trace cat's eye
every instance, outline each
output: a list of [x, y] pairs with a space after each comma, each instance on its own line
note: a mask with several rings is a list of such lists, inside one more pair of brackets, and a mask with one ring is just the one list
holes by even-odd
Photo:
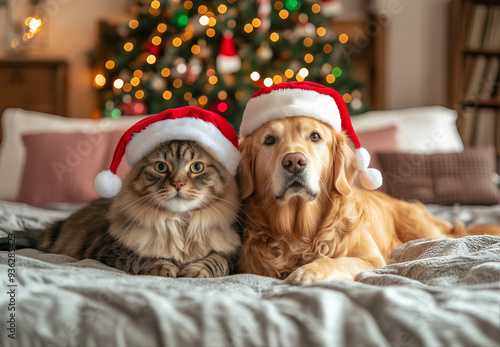
[[156, 172], [160, 173], [164, 173], [168, 171], [168, 167], [166, 163], [159, 161], [157, 162], [156, 162], [154, 167]]
[[191, 164], [190, 169], [191, 172], [197, 174], [197, 173], [201, 173], [204, 169], [204, 165], [202, 163], [198, 162], [195, 162]]
[[270, 145], [274, 144], [276, 141], [274, 137], [272, 136], [268, 136], [267, 138], [266, 136], [265, 143], [265, 144], [269, 146]]
[[318, 142], [321, 138], [319, 134], [315, 132], [313, 132], [310, 136], [311, 141], [316, 142]]

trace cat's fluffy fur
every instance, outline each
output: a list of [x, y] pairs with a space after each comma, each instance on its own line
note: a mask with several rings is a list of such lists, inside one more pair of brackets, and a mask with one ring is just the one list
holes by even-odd
[[[56, 223], [46, 232], [36, 232], [35, 247], [48, 252], [61, 253], [80, 259], [93, 258], [106, 264], [134, 274], [146, 274], [173, 277], [212, 277], [228, 275], [233, 269], [241, 242], [241, 236], [237, 229], [237, 218], [239, 207], [238, 187], [234, 178], [211, 154], [194, 141], [172, 141], [161, 144], [135, 165], [125, 179], [123, 188], [113, 199], [97, 199], [64, 221]], [[204, 169], [201, 173], [194, 173], [188, 168], [195, 162], [203, 163]], [[159, 173], [154, 167], [160, 161], [169, 167], [166, 173]], [[174, 182], [182, 182], [182, 189], [176, 189]]]

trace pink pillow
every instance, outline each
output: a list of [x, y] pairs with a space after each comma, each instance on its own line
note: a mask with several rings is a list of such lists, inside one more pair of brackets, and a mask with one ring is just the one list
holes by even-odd
[[[99, 172], [109, 168], [114, 149], [123, 132], [118, 130], [108, 132], [84, 133], [81, 132], [67, 133], [48, 132], [24, 135], [23, 139], [26, 149], [26, 160], [23, 171], [21, 188], [18, 197], [18, 201], [38, 206], [53, 203], [59, 203], [88, 202], [98, 197], [94, 187], [94, 179]], [[131, 168], [124, 162], [118, 170], [118, 175], [123, 178]]]
[[[359, 132], [357, 135], [360, 142], [361, 146], [367, 149], [371, 156], [371, 162], [370, 166], [379, 169], [383, 173], [382, 166], [377, 157], [377, 153], [384, 152], [397, 152], [399, 148], [397, 137], [398, 133], [398, 128], [394, 124], [380, 129]], [[385, 181], [382, 186], [377, 190], [387, 193], [388, 191]]]

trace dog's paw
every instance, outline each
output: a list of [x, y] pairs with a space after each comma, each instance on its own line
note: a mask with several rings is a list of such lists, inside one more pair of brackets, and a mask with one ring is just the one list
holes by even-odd
[[168, 260], [157, 260], [151, 269], [148, 274], [150, 275], [157, 276], [170, 277], [174, 278], [177, 277], [180, 270], [179, 267], [172, 262]]
[[315, 283], [327, 280], [329, 278], [325, 274], [319, 271], [312, 266], [304, 265], [291, 273], [285, 280], [285, 284], [298, 285], [303, 285]]
[[214, 277], [212, 273], [207, 267], [206, 265], [201, 262], [194, 262], [182, 268], [179, 274], [179, 277], [203, 278], [210, 278]]

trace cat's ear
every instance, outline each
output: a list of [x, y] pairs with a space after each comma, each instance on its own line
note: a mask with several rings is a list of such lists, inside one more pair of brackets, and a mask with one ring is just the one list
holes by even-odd
[[239, 184], [240, 196], [242, 200], [246, 199], [252, 195], [254, 191], [255, 180], [254, 179], [255, 167], [254, 163], [255, 159], [254, 151], [252, 151], [252, 143], [251, 138], [246, 138], [239, 146], [240, 151], [242, 156], [238, 167], [237, 174], [237, 179]]

